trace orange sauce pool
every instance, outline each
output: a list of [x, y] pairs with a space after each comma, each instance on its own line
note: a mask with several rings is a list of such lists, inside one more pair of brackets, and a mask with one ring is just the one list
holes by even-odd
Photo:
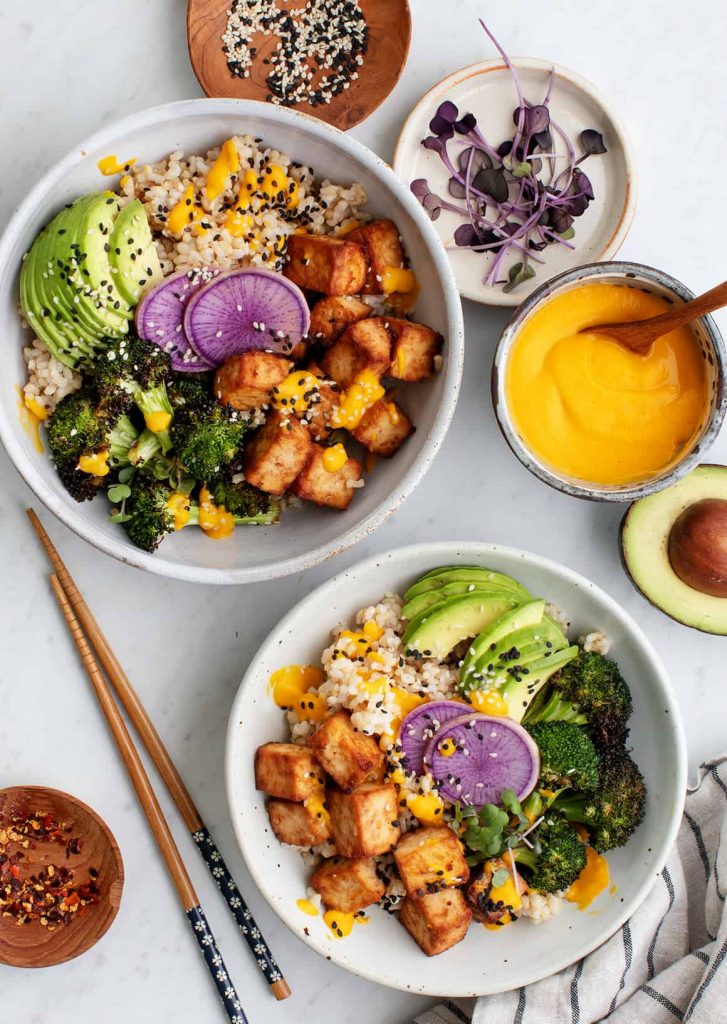
[[515, 339], [506, 371], [506, 400], [516, 431], [536, 457], [555, 471], [576, 479], [603, 485], [622, 485], [647, 480], [678, 461], [697, 437], [708, 406], [707, 372], [697, 339], [689, 327], [680, 328], [660, 338], [646, 355], [633, 353], [606, 336], [580, 330], [593, 324], [644, 319], [670, 310], [666, 300], [636, 288], [598, 283], [583, 284], [554, 296], [530, 316]]

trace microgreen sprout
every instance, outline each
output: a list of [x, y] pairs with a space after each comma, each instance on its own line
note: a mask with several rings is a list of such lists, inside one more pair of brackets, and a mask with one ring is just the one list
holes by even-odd
[[[455, 103], [446, 99], [437, 109], [429, 124], [430, 133], [420, 144], [439, 156], [449, 175], [446, 198], [433, 193], [424, 177], [411, 181], [410, 189], [434, 221], [445, 211], [463, 218], [454, 233], [452, 249], [473, 251], [491, 255], [482, 283], [501, 286], [508, 293], [535, 276], [534, 265], [545, 262], [537, 254], [551, 245], [561, 245], [573, 250], [574, 220], [584, 214], [594, 197], [592, 183], [580, 166], [587, 158], [607, 152], [602, 134], [588, 127], [579, 134], [580, 157], [565, 130], [553, 120], [550, 108], [555, 72], [550, 72], [546, 92], [540, 104], [525, 98], [516, 68], [483, 21], [479, 22], [502, 57], [511, 75], [518, 102], [512, 116], [515, 129], [512, 137], [494, 146], [484, 135], [473, 112], [461, 113]], [[518, 260], [505, 269], [505, 261], [514, 254]], [[556, 152], [556, 139], [565, 153]]]

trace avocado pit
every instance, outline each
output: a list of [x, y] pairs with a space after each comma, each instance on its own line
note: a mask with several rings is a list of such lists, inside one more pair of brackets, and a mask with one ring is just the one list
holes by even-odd
[[727, 500], [712, 498], [698, 501], [686, 508], [676, 520], [669, 534], [668, 547], [669, 558], [674, 571], [684, 583], [701, 593], [717, 597], [727, 598]]

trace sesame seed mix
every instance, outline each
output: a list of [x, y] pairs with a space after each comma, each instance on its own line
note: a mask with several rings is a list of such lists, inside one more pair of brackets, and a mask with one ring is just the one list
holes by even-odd
[[368, 47], [368, 26], [357, 0], [308, 0], [303, 7], [287, 10], [279, 7], [276, 0], [233, 0], [222, 42], [229, 70], [234, 77], [249, 78], [253, 64], [259, 56], [259, 46], [252, 45], [255, 36], [277, 38], [276, 50], [262, 61], [269, 67], [266, 78], [269, 102], [290, 107], [305, 101], [315, 106], [328, 104], [358, 78]]

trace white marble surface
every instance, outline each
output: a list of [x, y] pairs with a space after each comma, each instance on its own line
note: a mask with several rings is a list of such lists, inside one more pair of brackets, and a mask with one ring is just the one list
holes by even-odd
[[[659, 615], [631, 588], [619, 565], [617, 542], [620, 508], [575, 502], [550, 490], [523, 471], [500, 438], [489, 403], [489, 363], [504, 314], [466, 307], [467, 347], [465, 382], [453, 428], [432, 472], [399, 514], [361, 547], [303, 576], [249, 589], [195, 588], [144, 575], [102, 556], [46, 516], [44, 520], [142, 695], [295, 989], [289, 1002], [274, 1004], [178, 821], [174, 828], [253, 1024], [300, 1021], [346, 1024], [402, 1024], [427, 1003], [348, 976], [307, 950], [273, 916], [246, 878], [227, 818], [222, 776], [225, 718], [246, 662], [273, 622], [312, 586], [364, 555], [415, 539], [474, 538], [521, 546], [548, 555], [593, 578], [635, 615], [665, 656], [683, 709], [692, 767], [725, 744], [725, 640], [692, 632]], [[0, 967], [1, 1019], [33, 1024], [216, 1023], [222, 1016], [130, 787], [55, 609], [46, 580], [47, 567], [22, 513], [32, 497], [0, 452], [0, 693], [0, 785], [44, 783], [71, 791], [95, 806], [120, 840], [127, 871], [125, 898], [116, 924], [95, 950], [73, 964], [32, 974]], [[725, 277], [722, 213], [716, 188], [727, 160], [727, 75], [724, 69], [727, 16], [722, 0], [642, 0], [637, 4], [552, 0], [535, 10], [531, 0], [489, 5], [481, 0], [414, 0], [414, 36], [409, 66], [391, 98], [355, 135], [390, 158], [400, 122], [419, 96], [447, 72], [490, 55], [474, 19], [483, 13], [512, 54], [539, 56], [570, 65], [595, 82], [621, 110], [635, 138], [642, 175], [638, 214], [622, 255], [661, 266], [699, 291]], [[186, 59], [183, 0], [66, 0], [0, 4], [0, 136], [5, 160], [0, 183], [0, 227], [10, 215], [28, 185], [79, 139], [108, 121], [145, 106], [201, 94]], [[715, 461], [727, 459], [724, 437], [713, 451]]]

